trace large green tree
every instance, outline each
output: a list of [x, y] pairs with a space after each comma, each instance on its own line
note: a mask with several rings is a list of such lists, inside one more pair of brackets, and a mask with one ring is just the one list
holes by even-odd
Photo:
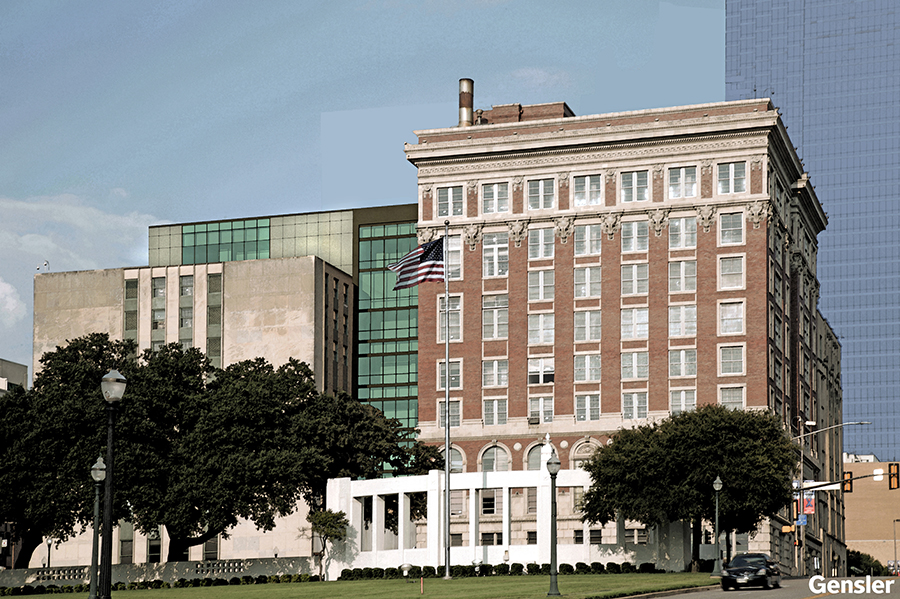
[[[314, 511], [323, 509], [326, 479], [339, 476], [374, 477], [388, 469], [411, 472], [433, 458], [434, 452], [408, 440], [400, 423], [344, 394], [334, 397], [318, 393], [309, 367], [293, 359], [277, 369], [261, 358], [236, 363], [223, 370], [214, 369], [200, 351], [173, 344], [133, 359], [134, 344], [111, 342], [104, 334], [75, 340], [45, 356], [33, 390], [5, 396], [2, 428], [3, 451], [0, 469], [0, 516], [17, 524], [24, 545], [18, 564], [26, 563], [44, 535], [63, 540], [91, 516], [93, 495], [88, 470], [98, 455], [105, 454], [106, 411], [99, 390], [100, 377], [113, 367], [125, 375], [129, 384], [118, 410], [115, 441], [115, 513], [146, 533], [164, 525], [170, 538], [168, 560], [183, 559], [187, 549], [219, 534], [225, 535], [241, 518], [253, 521], [259, 529], [271, 530], [277, 517], [291, 513], [302, 497]], [[13, 445], [16, 431], [28, 433]]]
[[[584, 499], [584, 520], [604, 523], [613, 519], [617, 513], [648, 525], [659, 525], [670, 521], [687, 520], [693, 522], [698, 533], [700, 520], [712, 520], [715, 515], [715, 493], [712, 483], [718, 475], [724, 483], [720, 496], [719, 520], [721, 530], [753, 531], [764, 518], [776, 515], [791, 500], [791, 474], [799, 458], [798, 447], [785, 435], [780, 419], [768, 413], [746, 410], [729, 410], [719, 405], [707, 405], [693, 411], [685, 412], [660, 422], [633, 429], [624, 429], [613, 435], [611, 445], [598, 450], [584, 467], [591, 474], [592, 484]], [[695, 557], [699, 548], [699, 535], [694, 533]]]

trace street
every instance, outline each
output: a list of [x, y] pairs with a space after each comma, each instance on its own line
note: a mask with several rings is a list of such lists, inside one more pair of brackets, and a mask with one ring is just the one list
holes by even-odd
[[[900, 577], [861, 577], [826, 579], [817, 577], [813, 578], [791, 578], [783, 580], [780, 588], [765, 590], [757, 587], [725, 591], [718, 587], [698, 595], [695, 599], [808, 599], [827, 596], [838, 598], [863, 597], [871, 599], [881, 596], [885, 597], [890, 596], [900, 597]], [[828, 593], [829, 583], [831, 588], [839, 592]], [[840, 592], [841, 581], [844, 581], [843, 588], [844, 592]], [[689, 596], [693, 593], [684, 593], [683, 596]]]

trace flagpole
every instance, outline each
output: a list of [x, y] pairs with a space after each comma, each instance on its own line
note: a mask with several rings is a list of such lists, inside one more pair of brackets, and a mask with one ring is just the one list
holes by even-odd
[[451, 458], [450, 435], [450, 367], [449, 356], [450, 340], [449, 281], [450, 275], [449, 252], [449, 220], [444, 220], [445, 230], [443, 245], [445, 296], [444, 300], [445, 312], [445, 376], [444, 380], [445, 396], [445, 524], [445, 566], [444, 579], [451, 579], [450, 568], [450, 519], [451, 515], [450, 500], [451, 495], [450, 484]]

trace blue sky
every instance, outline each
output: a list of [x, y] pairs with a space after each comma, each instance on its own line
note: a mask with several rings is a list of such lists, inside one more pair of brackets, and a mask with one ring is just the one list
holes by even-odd
[[458, 79], [475, 79], [475, 108], [508, 103], [566, 102], [579, 115], [724, 100], [724, 0], [595, 0], [547, 2], [526, 0], [335, 0], [329, 3], [276, 0], [253, 2], [191, 0], [128, 2], [105, 0], [4, 0], [0, 5], [0, 358], [31, 365], [32, 277], [45, 260], [53, 272], [147, 264], [147, 226], [154, 224], [359, 207], [416, 201], [416, 173], [403, 154], [403, 142], [414, 141], [414, 130], [456, 125]]

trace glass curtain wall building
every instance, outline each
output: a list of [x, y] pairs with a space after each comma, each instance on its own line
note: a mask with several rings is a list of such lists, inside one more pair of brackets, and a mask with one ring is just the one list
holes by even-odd
[[779, 107], [790, 135], [807, 167], [830, 222], [819, 240], [820, 309], [841, 338], [842, 350], [844, 421], [873, 421], [873, 426], [845, 428], [844, 451], [876, 455], [886, 462], [900, 459], [900, 304], [900, 118], [900, 18], [895, 0], [822, 0], [799, 2], [792, 0], [726, 0], [726, 99], [734, 100], [768, 96]]

